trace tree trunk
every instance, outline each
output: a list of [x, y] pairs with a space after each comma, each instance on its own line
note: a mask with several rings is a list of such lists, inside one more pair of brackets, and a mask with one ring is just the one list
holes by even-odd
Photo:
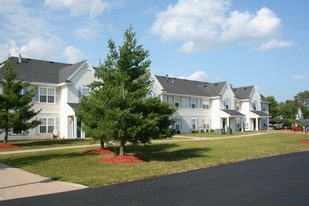
[[100, 143], [101, 149], [104, 149], [105, 145], [104, 146], [104, 142], [101, 138], [100, 140]]
[[3, 142], [6, 144], [8, 143], [8, 129], [5, 129], [5, 133]]
[[125, 151], [125, 143], [122, 139], [120, 142], [119, 156], [123, 156]]

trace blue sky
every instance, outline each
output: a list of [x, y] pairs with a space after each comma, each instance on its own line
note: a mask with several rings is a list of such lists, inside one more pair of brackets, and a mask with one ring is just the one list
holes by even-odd
[[309, 89], [309, 20], [308, 10], [309, 4], [307, 0], [207, 0], [40, 0], [36, 1], [18, 0], [1, 0], [0, 9], [0, 61], [4, 61], [9, 55], [14, 56], [20, 54], [24, 57], [70, 63], [74, 63], [86, 59], [94, 66], [98, 66], [100, 61], [105, 59], [107, 52], [107, 41], [111, 39], [121, 46], [125, 29], [132, 25], [137, 35], [138, 42], [150, 51], [151, 72], [158, 75], [164, 75], [212, 82], [227, 81], [235, 87], [254, 85], [258, 87], [260, 93], [266, 96], [274, 95], [279, 102], [291, 99], [298, 93]]

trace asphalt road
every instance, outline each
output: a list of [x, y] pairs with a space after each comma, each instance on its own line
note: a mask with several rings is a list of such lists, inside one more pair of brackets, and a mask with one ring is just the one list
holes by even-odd
[[245, 205], [255, 206], [259, 205], [284, 206], [305, 206], [309, 205], [309, 152], [302, 152], [293, 154], [283, 155], [223, 165], [187, 172], [155, 178], [139, 181], [74, 191], [70, 192], [4, 201], [0, 201], [0, 205], [42, 205], [46, 206], [50, 205], [54, 205], [58, 206], [63, 205], [69, 206], [86, 205], [86, 206], [99, 205], [107, 206], [112, 205], [137, 206], [141, 205], [146, 206], [184, 205], [188, 206], [199, 205], [209, 205], [213, 206], [222, 205], [236, 206]]

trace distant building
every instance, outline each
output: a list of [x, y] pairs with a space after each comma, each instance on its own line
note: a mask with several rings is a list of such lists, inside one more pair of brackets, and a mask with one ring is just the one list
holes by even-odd
[[269, 130], [269, 117], [268, 103], [262, 100], [255, 86], [232, 88], [230, 84], [227, 81], [214, 83], [195, 81], [164, 76], [153, 76], [154, 84], [153, 83], [152, 95], [159, 96], [163, 102], [168, 102], [175, 106], [177, 109], [173, 116], [176, 120], [173, 127], [177, 133], [188, 133], [194, 131], [201, 131], [222, 130], [226, 132], [233, 131], [238, 131]]

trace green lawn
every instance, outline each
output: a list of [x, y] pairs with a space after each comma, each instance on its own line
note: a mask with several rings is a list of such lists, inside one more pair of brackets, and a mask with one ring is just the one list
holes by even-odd
[[15, 148], [11, 148], [10, 151], [19, 150], [35, 149], [39, 149], [53, 147], [62, 147], [69, 146], [86, 145], [90, 145], [99, 142], [95, 142], [90, 139], [64, 139], [54, 140], [42, 139], [39, 139], [35, 140], [14, 140], [10, 141], [9, 139], [9, 144], [13, 144], [19, 146]]
[[303, 134], [298, 134], [276, 133], [270, 132], [262, 135], [256, 136], [207, 141], [195, 141], [157, 142], [150, 145], [128, 145], [126, 148], [128, 153], [132, 153], [150, 161], [144, 163], [136, 164], [103, 164], [99, 162], [100, 159], [109, 155], [83, 155], [82, 152], [92, 148], [73, 149], [20, 154], [0, 155], [0, 162], [48, 177], [59, 180], [73, 182], [91, 186], [97, 186], [135, 180], [142, 179], [205, 167], [232, 162], [280, 154], [302, 151], [309, 151], [309, 144], [299, 144], [303, 138]]

